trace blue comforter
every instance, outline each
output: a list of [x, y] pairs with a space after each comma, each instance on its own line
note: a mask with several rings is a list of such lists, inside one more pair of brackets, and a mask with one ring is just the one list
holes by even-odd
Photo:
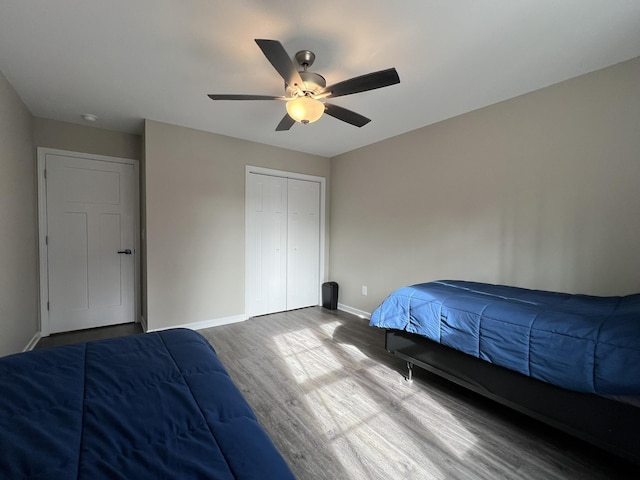
[[401, 288], [388, 297], [372, 314], [370, 325], [385, 328], [403, 330], [422, 335], [430, 339], [487, 361], [571, 390], [603, 394], [640, 395], [640, 294], [618, 297], [601, 297], [565, 294], [462, 281], [437, 281]]
[[179, 329], [149, 334], [40, 350], [0, 358], [0, 478], [85, 479], [294, 479], [293, 475], [225, 370], [209, 343], [199, 334], [189, 330]]

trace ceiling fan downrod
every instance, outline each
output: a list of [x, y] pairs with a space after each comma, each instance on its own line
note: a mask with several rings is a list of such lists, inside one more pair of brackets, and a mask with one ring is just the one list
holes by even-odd
[[303, 67], [303, 71], [306, 72], [308, 67], [312, 66], [315, 60], [316, 56], [312, 51], [308, 50], [301, 50], [296, 53], [294, 57], [297, 63]]

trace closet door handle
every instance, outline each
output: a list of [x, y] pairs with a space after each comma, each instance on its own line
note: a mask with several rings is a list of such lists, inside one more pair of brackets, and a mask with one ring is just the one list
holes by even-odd
[[122, 254], [131, 255], [132, 253], [131, 249], [124, 249], [126, 250], [122, 250], [117, 252], [118, 254]]

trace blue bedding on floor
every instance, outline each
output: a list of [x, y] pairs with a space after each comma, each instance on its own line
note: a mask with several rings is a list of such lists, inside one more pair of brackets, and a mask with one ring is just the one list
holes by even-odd
[[293, 475], [240, 392], [234, 384], [209, 343], [198, 333], [183, 328], [153, 333], [34, 351], [0, 358], [0, 471], [3, 478], [82, 479], [294, 479]]
[[601, 394], [640, 395], [640, 294], [618, 297], [602, 297], [574, 295], [463, 281], [436, 281], [400, 288], [389, 296], [372, 314], [370, 325], [383, 328], [403, 330], [422, 335], [432, 340], [487, 361], [567, 389]]

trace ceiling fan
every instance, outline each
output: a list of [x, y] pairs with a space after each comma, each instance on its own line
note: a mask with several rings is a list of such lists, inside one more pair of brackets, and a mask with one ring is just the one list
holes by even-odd
[[286, 102], [287, 113], [276, 127], [276, 131], [285, 131], [290, 129], [296, 121], [305, 124], [315, 122], [325, 113], [337, 119], [358, 127], [366, 125], [371, 120], [350, 110], [320, 100], [368, 91], [400, 83], [399, 77], [395, 67], [367, 74], [342, 81], [327, 87], [325, 78], [316, 73], [307, 70], [315, 61], [315, 54], [307, 49], [296, 53], [294, 58], [303, 70], [299, 71], [280, 42], [276, 40], [256, 39], [255, 41], [269, 61], [284, 80], [286, 96], [247, 95], [243, 94], [208, 94], [212, 100], [278, 100]]

